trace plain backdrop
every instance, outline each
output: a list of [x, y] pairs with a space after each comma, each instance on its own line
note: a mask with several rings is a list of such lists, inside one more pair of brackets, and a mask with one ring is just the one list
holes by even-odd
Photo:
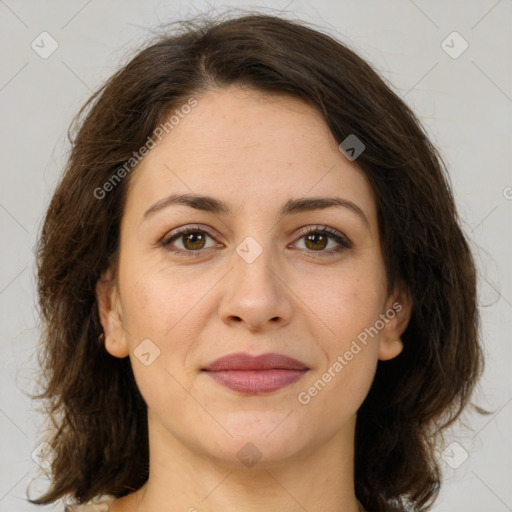
[[197, 1], [0, 0], [0, 107], [1, 111], [0, 266], [1, 350], [0, 365], [0, 512], [62, 511], [63, 506], [35, 507], [25, 501], [28, 486], [33, 497], [47, 486], [32, 455], [39, 443], [42, 420], [27, 394], [33, 390], [37, 376], [36, 353], [38, 338], [38, 323], [34, 284], [33, 250], [42, 217], [70, 149], [65, 134], [73, 116], [88, 97], [126, 58], [127, 52], [137, 48], [159, 24], [209, 11], [237, 8], [284, 11], [286, 16], [316, 23], [369, 60], [419, 116], [448, 165], [462, 222], [476, 253], [479, 269], [479, 303], [487, 365], [475, 402], [493, 413], [487, 416], [469, 414], [452, 429], [439, 449], [445, 481], [435, 512], [512, 512], [511, 438], [512, 426], [511, 338], [512, 296], [512, 170], [512, 1], [341, 0], [293, 1], [253, 4], [234, 1], [220, 4]]

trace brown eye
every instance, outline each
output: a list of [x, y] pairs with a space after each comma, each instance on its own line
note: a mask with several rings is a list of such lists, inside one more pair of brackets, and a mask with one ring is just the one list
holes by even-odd
[[307, 248], [313, 250], [322, 250], [326, 247], [328, 242], [328, 238], [326, 235], [319, 233], [315, 233], [306, 236], [305, 239]]
[[181, 239], [183, 244], [185, 248], [191, 250], [195, 250], [202, 249], [205, 244], [205, 238], [204, 233], [200, 232], [194, 232], [182, 235]]
[[164, 247], [177, 253], [188, 253], [195, 254], [200, 251], [205, 250], [216, 245], [215, 243], [211, 243], [207, 247], [207, 239], [210, 238], [214, 242], [212, 237], [205, 231], [196, 227], [192, 226], [180, 230], [180, 231], [172, 233], [161, 241], [160, 244]]
[[327, 256], [335, 254], [352, 247], [352, 243], [341, 233], [327, 226], [319, 227], [313, 226], [303, 230], [296, 244], [300, 243], [304, 246], [298, 248], [302, 249], [311, 254], [316, 253], [315, 256]]

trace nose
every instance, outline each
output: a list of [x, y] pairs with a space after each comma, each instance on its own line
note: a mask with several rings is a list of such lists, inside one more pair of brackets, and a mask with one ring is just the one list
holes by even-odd
[[255, 260], [246, 259], [235, 252], [233, 256], [233, 267], [224, 280], [223, 296], [219, 308], [219, 313], [223, 322], [231, 326], [242, 323], [249, 331], [257, 331], [280, 328], [289, 323], [291, 318], [293, 309], [291, 299], [293, 295], [286, 285], [286, 277], [282, 268], [276, 264], [270, 250], [264, 249]]

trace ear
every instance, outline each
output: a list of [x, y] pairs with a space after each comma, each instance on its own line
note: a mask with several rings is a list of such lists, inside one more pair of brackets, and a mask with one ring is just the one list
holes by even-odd
[[392, 359], [399, 355], [403, 349], [403, 343], [401, 340], [401, 336], [405, 330], [410, 320], [412, 308], [412, 300], [405, 284], [401, 283], [395, 287], [394, 293], [388, 299], [386, 303], [386, 309], [381, 317], [384, 321], [385, 325], [381, 332], [379, 350], [379, 360], [383, 361]]
[[116, 279], [110, 270], [103, 274], [96, 284], [96, 297], [100, 321], [103, 328], [105, 348], [112, 355], [119, 358], [123, 358], [129, 355], [128, 341], [126, 337], [126, 332], [124, 328], [123, 321], [122, 311]]

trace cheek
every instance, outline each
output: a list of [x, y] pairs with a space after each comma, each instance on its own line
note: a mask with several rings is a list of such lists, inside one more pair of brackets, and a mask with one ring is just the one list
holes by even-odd
[[[172, 396], [181, 396], [183, 389], [180, 384], [188, 386], [190, 376], [189, 373], [188, 360], [195, 349], [201, 334], [212, 310], [206, 311], [205, 306], [212, 308], [209, 294], [219, 277], [184, 271], [170, 271], [169, 267], [149, 263], [143, 264], [132, 261], [126, 263], [119, 273], [121, 282], [123, 319], [129, 343], [131, 363], [138, 386], [148, 405], [159, 403], [163, 389]], [[142, 346], [154, 361], [146, 367], [139, 357]], [[174, 401], [169, 407], [177, 406], [178, 402]]]
[[386, 298], [386, 286], [383, 269], [377, 260], [373, 260], [361, 265], [357, 260], [343, 268], [339, 272], [324, 276], [322, 280], [322, 286], [318, 286], [315, 295], [315, 307], [320, 313], [321, 318], [330, 329], [331, 334], [345, 342], [355, 338], [361, 331], [375, 324], [383, 310]]
[[170, 284], [168, 279], [163, 277], [163, 273], [146, 270], [135, 280], [127, 280], [125, 287], [125, 301], [122, 306], [130, 350], [131, 365], [138, 388], [149, 408], [154, 410], [178, 413], [182, 407], [181, 402], [185, 399], [183, 386], [187, 384], [185, 362], [194, 340], [198, 337], [195, 331], [201, 329], [199, 322], [190, 322], [198, 296], [191, 292], [187, 293], [174, 280]]
[[[317, 342], [324, 355], [323, 361], [301, 388], [298, 399], [312, 417], [325, 417], [325, 428], [334, 430], [355, 414], [366, 397], [374, 378], [378, 359], [379, 335], [369, 334], [369, 328], [374, 326], [380, 315], [383, 296], [381, 287], [377, 285], [373, 275], [359, 278], [346, 279], [343, 284], [337, 283], [331, 284], [319, 298], [319, 308], [323, 322], [328, 328]], [[329, 410], [331, 414], [327, 416], [321, 411]]]
[[360, 347], [360, 352], [353, 354], [351, 361], [346, 356], [346, 351], [339, 351], [334, 359], [312, 377], [299, 392], [297, 399], [305, 417], [320, 420], [322, 424], [318, 426], [327, 432], [335, 432], [340, 426], [345, 424], [356, 414], [367, 395], [373, 381], [377, 362], [376, 355], [370, 350]]
[[319, 316], [327, 328], [318, 344], [323, 349], [325, 360], [305, 386], [302, 403], [308, 402], [321, 413], [321, 407], [335, 407], [332, 421], [341, 421], [335, 411], [343, 416], [355, 413], [366, 396], [373, 380], [378, 359], [379, 334], [372, 330], [381, 315], [386, 296], [383, 268], [376, 259], [371, 264], [346, 266], [343, 270], [322, 280], [321, 294], [318, 290], [315, 295], [315, 311], [320, 311]]
[[185, 319], [193, 311], [201, 297], [205, 295], [211, 287], [208, 280], [190, 276], [187, 272], [172, 271], [168, 268], [149, 262], [127, 263], [120, 273], [123, 298], [123, 316], [127, 330], [133, 337], [147, 337], [154, 336], [163, 345], [167, 339], [183, 339], [175, 334], [184, 328], [187, 323]]

